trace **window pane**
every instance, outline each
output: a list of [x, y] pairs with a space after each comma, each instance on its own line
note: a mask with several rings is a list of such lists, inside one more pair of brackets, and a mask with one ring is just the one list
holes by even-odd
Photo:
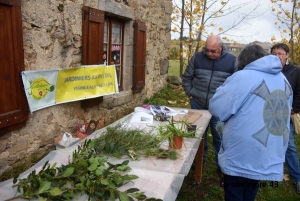
[[109, 42], [108, 37], [108, 20], [105, 20], [104, 27], [104, 39], [103, 54], [103, 61], [104, 65], [108, 65], [108, 49], [107, 51], [108, 45], [108, 40]]
[[106, 45], [104, 51], [103, 57], [104, 61], [106, 58], [106, 65], [115, 65], [116, 69], [116, 73], [118, 85], [120, 87], [122, 87], [122, 82], [121, 84], [122, 78], [122, 44], [123, 25], [122, 22], [115, 20], [117, 19], [112, 19], [108, 17], [105, 22], [106, 34], [107, 32], [105, 40], [106, 41], [104, 45]]
[[121, 42], [121, 25], [120, 23], [112, 22], [112, 44], [120, 44]]
[[104, 44], [103, 57], [103, 61], [104, 65], [108, 65], [107, 58], [108, 60], [107, 49], [107, 44]]
[[108, 43], [108, 22], [109, 21], [105, 20], [104, 29], [104, 43]]
[[116, 76], [117, 74], [118, 85], [120, 85], [121, 75], [122, 75], [121, 72], [121, 65], [117, 65], [115, 66], [116, 68]]
[[120, 66], [121, 62], [121, 45], [112, 45], [111, 48], [111, 64], [114, 64], [116, 67], [116, 71], [117, 75], [118, 83], [120, 83], [120, 79], [121, 65]]

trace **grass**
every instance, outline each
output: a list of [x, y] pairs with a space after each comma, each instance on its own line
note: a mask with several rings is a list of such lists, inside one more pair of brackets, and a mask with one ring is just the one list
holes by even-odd
[[[203, 175], [202, 182], [198, 183], [194, 181], [194, 171], [192, 168], [189, 173], [185, 178], [176, 200], [177, 201], [199, 201], [197, 200], [206, 201], [215, 201], [224, 200], [223, 189], [220, 184], [215, 164], [215, 158], [214, 152], [212, 146], [212, 137], [210, 134], [208, 138], [209, 142], [209, 150], [208, 150], [206, 163], [203, 168]], [[258, 201], [293, 201], [300, 200], [300, 194], [296, 193], [296, 188], [292, 181], [290, 180], [278, 183], [278, 187], [272, 186], [263, 187], [259, 188], [259, 190], [255, 200]], [[295, 140], [299, 151], [300, 136], [295, 136]], [[285, 169], [285, 174], [289, 174], [286, 168]], [[271, 184], [270, 182], [266, 182], [266, 184]]]
[[173, 76], [179, 76], [180, 70], [179, 68], [180, 64], [179, 62], [181, 61], [178, 60], [169, 60], [169, 64], [168, 75]]
[[145, 104], [156, 105], [166, 106], [167, 105], [173, 107], [179, 107], [183, 108], [190, 107], [189, 104], [189, 100], [184, 91], [182, 88], [174, 89], [170, 88], [166, 88], [156, 93], [150, 98], [146, 98], [144, 102]]
[[[180, 60], [169, 60], [169, 64], [168, 75], [171, 76], [179, 76], [180, 72]], [[183, 70], [183, 74], [185, 70], [186, 69], [187, 63], [189, 61], [185, 60], [184, 59]]]
[[[215, 201], [224, 200], [224, 192], [222, 187], [220, 187], [220, 183], [215, 163], [215, 155], [212, 146], [212, 136], [208, 135], [209, 146], [206, 163], [203, 168], [203, 173], [202, 182], [200, 183], [195, 182], [194, 177], [194, 171], [195, 170], [191, 169], [188, 174], [185, 178], [176, 200], [177, 201]], [[289, 180], [278, 183], [278, 187], [274, 187], [270, 186], [260, 188], [256, 197], [256, 201], [293, 201], [300, 200], [300, 194], [297, 193], [295, 186], [291, 180]], [[164, 99], [169, 100], [169, 102], [164, 102], [163, 106], [178, 107], [167, 103], [172, 102], [181, 102], [180, 99], [184, 100], [185, 104], [179, 106], [181, 107], [190, 108], [190, 105], [185, 103], [188, 101], [182, 89], [174, 89], [166, 88], [155, 94], [151, 99], [152, 100], [151, 104], [160, 104], [154, 101]], [[295, 135], [295, 143], [298, 149], [298, 154], [300, 150], [300, 135]], [[286, 168], [285, 169], [285, 174], [289, 174]]]

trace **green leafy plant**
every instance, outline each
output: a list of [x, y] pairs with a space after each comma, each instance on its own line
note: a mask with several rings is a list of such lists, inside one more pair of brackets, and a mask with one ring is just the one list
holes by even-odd
[[99, 155], [94, 149], [94, 142], [90, 140], [86, 140], [82, 146], [78, 146], [78, 150], [73, 152], [73, 156], [72, 161], [67, 164], [60, 167], [56, 167], [56, 164], [50, 165], [47, 161], [38, 174], [34, 169], [25, 179], [18, 179], [18, 174], [14, 178], [14, 187], [18, 188], [16, 196], [7, 200], [13, 200], [18, 198], [22, 198], [30, 200], [38, 198], [40, 201], [53, 200], [51, 201], [70, 200], [74, 198], [78, 199], [79, 195], [88, 194], [88, 200], [94, 201], [99, 200], [114, 200], [118, 199], [122, 201], [127, 201], [135, 199], [140, 200], [160, 200], [153, 198], [147, 198], [143, 192], [141, 192], [136, 188], [132, 188], [122, 192], [117, 189], [119, 187], [138, 178], [138, 176], [126, 174], [131, 169], [128, 165], [129, 161], [126, 160], [119, 164], [113, 164], [109, 163], [107, 158]]
[[[175, 123], [172, 117], [168, 123], [153, 128], [152, 132], [147, 132], [143, 130], [137, 129], [133, 129], [123, 128], [121, 124], [116, 125], [107, 127], [107, 129], [99, 138], [95, 139], [94, 148], [95, 152], [104, 153], [119, 158], [122, 156], [127, 155], [133, 159], [133, 160], [137, 160], [141, 157], [146, 157], [169, 158], [176, 161], [178, 153], [173, 150], [165, 150], [159, 147], [164, 140], [169, 140], [171, 144], [174, 143], [173, 136], [190, 137], [194, 137], [195, 131], [187, 131], [186, 129], [189, 125], [187, 121], [184, 121], [179, 123]], [[181, 125], [179, 127], [175, 125]]]
[[159, 125], [158, 129], [160, 138], [160, 140], [170, 140], [168, 139], [175, 137], [173, 136], [177, 136], [189, 138], [194, 138], [196, 130], [190, 130], [189, 132], [187, 128], [190, 126], [187, 120], [188, 119], [185, 119], [180, 122], [175, 122], [173, 117], [171, 117], [167, 124], [163, 124]]
[[[174, 147], [175, 146], [174, 137], [176, 136], [188, 138], [195, 138], [195, 134], [196, 130], [190, 130], [189, 132], [187, 128], [190, 126], [187, 119], [185, 119], [180, 122], [175, 122], [173, 117], [171, 117], [171, 119], [165, 124], [160, 124], [157, 128], [159, 134], [158, 135], [160, 140], [163, 141], [167, 140], [169, 143], [170, 147]], [[172, 150], [171, 149], [170, 154], [171, 159], [176, 160], [178, 154], [176, 150]]]
[[123, 128], [121, 124], [116, 125], [107, 127], [107, 129], [99, 138], [95, 139], [94, 148], [95, 152], [104, 153], [119, 158], [124, 155], [128, 155], [134, 160], [136, 160], [140, 157], [148, 157], [153, 156], [159, 158], [168, 158], [169, 156], [168, 150], [160, 149], [161, 140], [155, 134], [146, 132], [144, 130]]

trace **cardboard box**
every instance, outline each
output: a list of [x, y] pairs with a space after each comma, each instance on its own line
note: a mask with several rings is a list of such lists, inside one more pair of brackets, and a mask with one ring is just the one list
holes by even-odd
[[191, 124], [192, 124], [198, 120], [202, 115], [202, 113], [198, 112], [189, 112], [186, 114], [178, 114], [173, 117], [174, 119], [174, 121], [178, 122], [182, 121], [186, 119], [188, 119], [188, 123]]

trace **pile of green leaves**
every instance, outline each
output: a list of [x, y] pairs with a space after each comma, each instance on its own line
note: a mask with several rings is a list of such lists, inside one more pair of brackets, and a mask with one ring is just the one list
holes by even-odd
[[134, 161], [140, 157], [148, 157], [153, 156], [159, 158], [166, 158], [170, 157], [170, 151], [166, 150], [160, 148], [161, 140], [159, 137], [153, 134], [145, 132], [144, 130], [123, 128], [120, 123], [119, 125], [107, 127], [107, 129], [99, 138], [95, 139], [95, 143], [94, 148], [96, 152], [103, 153], [119, 158], [122, 156], [127, 155], [131, 157]]
[[86, 140], [82, 145], [78, 146], [78, 150], [73, 152], [73, 160], [67, 164], [57, 168], [55, 163], [51, 166], [47, 161], [43, 166], [41, 171], [37, 174], [35, 170], [30, 173], [26, 179], [19, 179], [18, 183], [18, 175], [15, 176], [13, 182], [17, 188], [18, 195], [8, 200], [13, 200], [18, 198], [22, 198], [31, 200], [37, 198], [41, 201], [51, 200], [53, 201], [66, 200], [70, 200], [74, 198], [78, 199], [79, 195], [88, 194], [88, 200], [94, 201], [99, 200], [113, 200], [118, 199], [122, 201], [130, 201], [134, 199], [141, 200], [159, 200], [154, 198], [147, 198], [142, 191], [141, 193], [138, 188], [131, 188], [124, 192], [119, 191], [117, 188], [133, 180], [139, 178], [135, 175], [125, 174], [132, 169], [128, 166], [129, 160], [124, 161], [120, 164], [112, 164], [108, 162], [106, 157], [102, 157], [94, 150], [95, 141]]

